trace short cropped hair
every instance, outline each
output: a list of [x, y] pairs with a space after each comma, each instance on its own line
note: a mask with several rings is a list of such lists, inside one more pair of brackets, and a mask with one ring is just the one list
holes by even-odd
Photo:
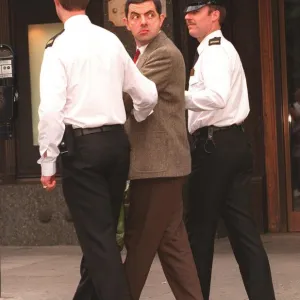
[[[89, 0], [59, 0], [60, 3], [65, 10], [69, 11], [73, 11], [86, 10], [87, 7], [89, 3]], [[42, 1], [44, 0], [39, 0]]]
[[159, 15], [161, 15], [162, 11], [162, 5], [160, 0], [127, 0], [125, 6], [125, 13], [126, 17], [128, 17], [129, 9], [129, 5], [132, 4], [140, 4], [146, 2], [151, 1], [155, 4], [156, 10]]

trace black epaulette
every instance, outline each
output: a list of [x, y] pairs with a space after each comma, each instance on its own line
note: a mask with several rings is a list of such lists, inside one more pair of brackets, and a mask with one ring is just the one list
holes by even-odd
[[49, 47], [52, 47], [56, 38], [64, 32], [64, 28], [63, 30], [51, 38], [47, 43], [45, 49]]
[[216, 37], [209, 40], [209, 46], [216, 45], [220, 45], [221, 43], [221, 37]]

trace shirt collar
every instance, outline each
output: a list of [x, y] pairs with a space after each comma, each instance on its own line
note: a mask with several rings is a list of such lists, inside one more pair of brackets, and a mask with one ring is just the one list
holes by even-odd
[[140, 55], [142, 55], [145, 51], [147, 47], [149, 44], [147, 44], [140, 47], [138, 47], [136, 48], [140, 51]]
[[223, 37], [222, 31], [221, 30], [217, 30], [213, 32], [206, 36], [201, 42], [197, 49], [198, 53], [201, 54], [201, 53], [206, 46], [208, 45], [208, 41], [212, 38], [217, 37]]
[[81, 27], [83, 25], [89, 24], [91, 23], [87, 15], [76, 15], [71, 17], [64, 23], [64, 27], [66, 30], [68, 29]]

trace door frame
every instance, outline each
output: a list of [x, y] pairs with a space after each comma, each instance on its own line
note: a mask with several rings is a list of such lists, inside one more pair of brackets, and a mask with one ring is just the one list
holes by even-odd
[[[264, 129], [264, 119], [262, 107], [263, 107], [263, 102], [261, 77], [260, 50], [257, 46], [260, 40], [259, 27], [259, 16], [258, 11], [259, 1], [233, 0], [226, 0], [227, 13], [226, 20], [222, 29], [224, 36], [233, 43], [241, 57], [246, 74], [249, 92], [249, 97], [251, 109], [251, 113], [245, 123], [246, 132], [252, 145], [253, 158], [253, 174], [251, 183], [252, 189], [251, 209], [257, 226], [261, 232], [266, 232], [267, 226], [265, 175]], [[185, 23], [183, 22], [174, 22], [174, 26], [182, 26], [174, 30], [175, 34], [174, 38], [177, 45], [184, 54], [186, 63], [187, 79], [194, 61], [194, 56], [199, 42], [189, 36]], [[184, 20], [184, 14], [182, 13], [187, 4], [187, 0], [173, 0], [175, 19], [180, 19], [176, 14], [181, 14], [181, 19]], [[266, 17], [263, 14], [261, 21]], [[249, 40], [253, 41], [249, 46]], [[175, 10], [180, 7], [180, 11]], [[269, 170], [271, 175], [273, 170]]]

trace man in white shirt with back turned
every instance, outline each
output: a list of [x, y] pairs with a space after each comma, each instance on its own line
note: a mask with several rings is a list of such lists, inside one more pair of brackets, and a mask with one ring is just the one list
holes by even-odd
[[126, 118], [126, 114], [123, 101], [123, 92], [129, 93], [133, 100], [133, 115], [138, 122], [145, 120], [151, 113], [157, 102], [157, 92], [155, 84], [140, 73], [117, 37], [113, 34], [92, 24], [85, 13], [89, 0], [54, 0], [58, 16], [64, 24], [64, 30], [47, 43], [41, 70], [40, 85], [41, 101], [39, 109], [39, 141], [41, 158], [39, 161], [42, 171], [41, 181], [45, 189], [49, 191], [55, 187], [56, 159], [61, 154], [63, 171], [62, 176], [63, 193], [72, 216], [79, 242], [83, 252], [81, 267], [81, 279], [73, 300], [117, 300], [130, 299], [127, 287], [120, 254], [115, 238], [118, 219], [129, 168], [130, 146], [123, 128]]

